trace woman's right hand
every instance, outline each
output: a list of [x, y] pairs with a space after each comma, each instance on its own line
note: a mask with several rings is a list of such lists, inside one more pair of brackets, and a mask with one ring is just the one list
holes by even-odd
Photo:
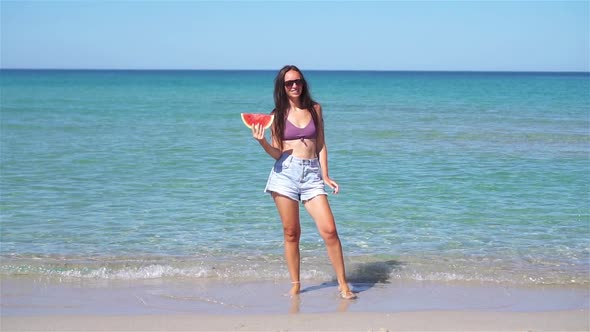
[[265, 130], [263, 126], [259, 124], [252, 125], [252, 132], [253, 138], [257, 140], [258, 142], [268, 154], [276, 160], [278, 160], [282, 154], [281, 150], [275, 147], [268, 142], [265, 137]]
[[265, 130], [263, 126], [259, 124], [254, 124], [252, 127], [252, 132], [253, 138], [260, 142], [262, 142], [265, 138], [264, 132]]

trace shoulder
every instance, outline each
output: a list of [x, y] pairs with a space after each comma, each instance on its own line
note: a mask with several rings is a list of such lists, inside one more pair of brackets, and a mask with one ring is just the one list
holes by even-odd
[[320, 104], [319, 103], [315, 103], [314, 106], [313, 105], [315, 111], [320, 115], [322, 114], [322, 108]]

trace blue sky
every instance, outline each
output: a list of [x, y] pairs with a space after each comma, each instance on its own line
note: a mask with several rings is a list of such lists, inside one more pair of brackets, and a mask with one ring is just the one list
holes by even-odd
[[590, 1], [572, 1], [518, 2], [514, 1], [400, 2], [261, 2], [239, 1], [232, 2], [162, 1], [11, 1], [1, 0], [1, 68], [179, 69], [276, 69], [286, 64], [295, 64], [305, 69], [350, 70], [431, 70], [590, 71]]

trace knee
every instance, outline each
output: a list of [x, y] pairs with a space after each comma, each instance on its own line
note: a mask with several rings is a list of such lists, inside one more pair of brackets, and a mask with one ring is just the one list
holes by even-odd
[[286, 242], [299, 242], [301, 232], [299, 228], [295, 227], [285, 227], [284, 229], [283, 227], [284, 238]]
[[320, 233], [323, 239], [326, 243], [328, 243], [339, 240], [338, 234], [336, 228], [334, 227], [328, 227], [330, 228], [325, 228], [320, 231]]

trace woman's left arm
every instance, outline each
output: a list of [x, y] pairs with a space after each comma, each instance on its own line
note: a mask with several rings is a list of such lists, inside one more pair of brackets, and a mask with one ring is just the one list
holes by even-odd
[[318, 115], [318, 120], [320, 124], [318, 131], [317, 139], [317, 143], [319, 151], [318, 155], [321, 167], [322, 175], [324, 181], [327, 185], [333, 189], [333, 193], [336, 194], [339, 192], [339, 186], [336, 181], [335, 181], [329, 177], [328, 160], [328, 156], [327, 145], [325, 141], [324, 127], [322, 111], [320, 104], [316, 104], [315, 108]]

